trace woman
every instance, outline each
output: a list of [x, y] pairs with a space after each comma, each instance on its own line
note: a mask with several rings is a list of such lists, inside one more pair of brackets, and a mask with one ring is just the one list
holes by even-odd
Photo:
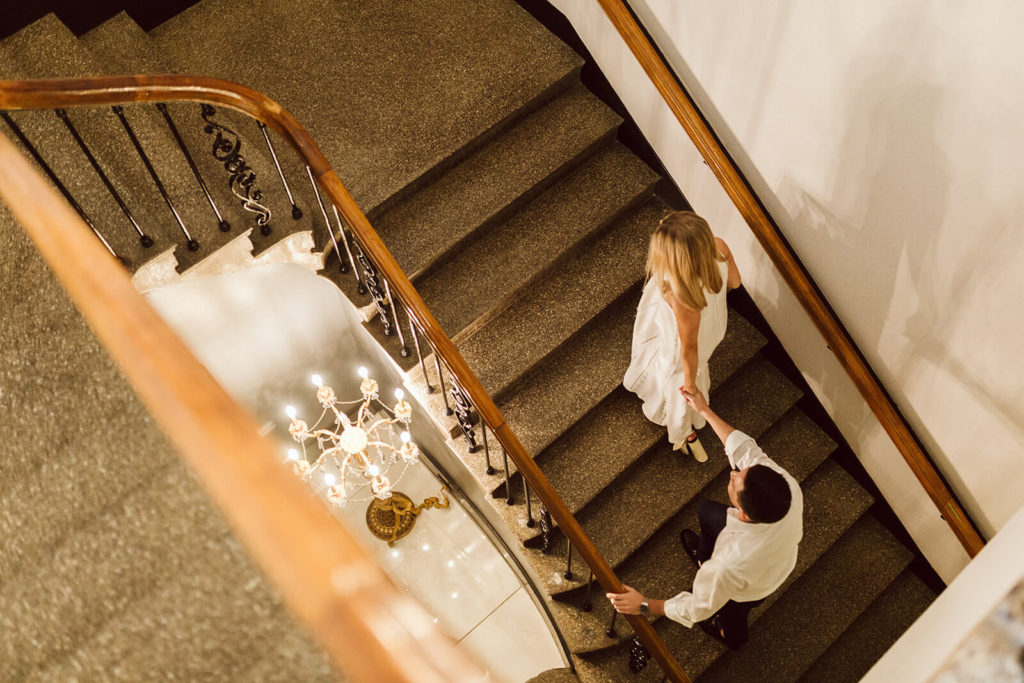
[[631, 362], [622, 383], [643, 401], [643, 413], [653, 422], [667, 427], [669, 439], [677, 450], [684, 448], [699, 462], [707, 461], [707, 454], [697, 439], [696, 429], [702, 428], [707, 422], [689, 406], [682, 395], [682, 391], [701, 392], [706, 398], [710, 387], [708, 359], [725, 335], [727, 317], [726, 290], [740, 286], [741, 278], [730, 251], [724, 241], [714, 237], [706, 221], [691, 211], [667, 213], [652, 236], [646, 267], [647, 280], [638, 309], [634, 330]]

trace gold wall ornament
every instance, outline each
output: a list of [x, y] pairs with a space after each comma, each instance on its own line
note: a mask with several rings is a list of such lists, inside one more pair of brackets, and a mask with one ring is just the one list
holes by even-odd
[[[294, 407], [286, 406], [285, 411], [291, 421], [287, 430], [303, 451], [289, 449], [288, 459], [296, 476], [311, 482], [319, 474], [327, 488], [326, 497], [331, 504], [342, 507], [351, 502], [372, 501], [367, 519], [369, 525], [371, 510], [378, 509], [383, 513], [391, 512], [396, 521], [385, 540], [393, 541], [409, 532], [399, 532], [405, 523], [410, 530], [418, 512], [427, 507], [447, 508], [449, 504], [442, 491], [443, 504], [436, 498], [429, 498], [417, 507], [402, 493], [402, 500], [394, 501], [392, 487], [419, 458], [419, 448], [412, 440], [408, 430], [412, 417], [412, 406], [405, 401], [403, 389], [395, 389], [395, 406], [389, 406], [380, 400], [378, 383], [370, 377], [366, 367], [359, 369], [361, 398], [350, 401], [340, 401], [332, 388], [316, 373], [311, 378], [316, 388], [316, 398], [322, 409], [321, 416], [311, 425], [299, 418]], [[315, 447], [315, 458], [311, 463], [306, 447]], [[396, 425], [403, 428], [396, 438]], [[398, 472], [391, 466], [403, 465]]]
[[429, 497], [417, 506], [404, 492], [392, 491], [391, 497], [385, 500], [374, 498], [367, 507], [366, 516], [367, 527], [378, 539], [386, 541], [390, 547], [397, 540], [409, 534], [412, 530], [419, 515], [424, 509], [435, 508], [444, 509], [451, 505], [446, 493], [446, 486], [442, 486], [439, 497]]

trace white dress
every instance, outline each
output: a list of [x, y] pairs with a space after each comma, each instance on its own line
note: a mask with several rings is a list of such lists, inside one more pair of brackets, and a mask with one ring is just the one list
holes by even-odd
[[[694, 429], [701, 429], [706, 423], [705, 419], [690, 408], [679, 390], [684, 384], [680, 337], [674, 313], [654, 281], [649, 281], [644, 288], [637, 312], [633, 335], [631, 361], [623, 380], [624, 387], [634, 393], [643, 401], [642, 409], [646, 417], [655, 423], [667, 427], [669, 439], [673, 444], [682, 443]], [[698, 368], [695, 384], [706, 398], [710, 388], [708, 360], [725, 335], [727, 320], [726, 298], [728, 270], [728, 262], [719, 262], [723, 285], [718, 293], [705, 292], [707, 304], [701, 311], [698, 333]]]

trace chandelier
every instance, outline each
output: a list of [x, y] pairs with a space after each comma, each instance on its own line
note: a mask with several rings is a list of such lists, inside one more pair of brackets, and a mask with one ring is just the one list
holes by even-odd
[[[439, 498], [433, 496], [416, 506], [407, 495], [393, 489], [411, 465], [419, 461], [419, 448], [412, 440], [408, 430], [412, 417], [412, 408], [401, 389], [395, 389], [395, 403], [391, 407], [380, 400], [378, 383], [370, 377], [366, 367], [359, 367], [361, 398], [340, 402], [333, 388], [325, 384], [321, 376], [314, 373], [311, 378], [316, 390], [316, 398], [323, 411], [312, 425], [300, 419], [294, 406], [286, 406], [285, 411], [290, 420], [289, 433], [302, 448], [288, 450], [288, 459], [296, 475], [311, 483], [318, 475], [327, 487], [326, 495], [329, 502], [338, 507], [369, 501], [366, 518], [372, 533], [390, 544], [410, 532], [420, 511], [431, 507], [447, 508], [449, 503], [443, 486]], [[402, 427], [396, 438], [396, 426]], [[402, 467], [394, 472], [396, 463]], [[315, 457], [310, 461], [310, 449]]]

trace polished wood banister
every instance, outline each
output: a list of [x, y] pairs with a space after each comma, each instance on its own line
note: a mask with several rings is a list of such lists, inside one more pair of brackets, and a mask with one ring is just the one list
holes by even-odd
[[984, 545], [984, 540], [958, 500], [947, 485], [917, 437], [827, 301], [791, 248], [741, 172], [708, 125], [696, 105], [659, 54], [622, 0], [597, 0], [723, 187], [861, 394], [970, 557], [974, 557]]
[[349, 678], [360, 681], [479, 681], [486, 675], [434, 625], [432, 616], [411, 598], [397, 590], [372, 557], [282, 464], [273, 446], [258, 435], [258, 425], [226, 393], [133, 286], [126, 271], [93, 235], [84, 222], [27, 162], [9, 140], [0, 135], [0, 194], [135, 390], [243, 542], [279, 590], [288, 606], [307, 625], [338, 667]]
[[[482, 419], [489, 427], [581, 557], [593, 571], [598, 582], [606, 591], [623, 592], [622, 583], [506, 422], [500, 411], [395, 260], [309, 134], [287, 110], [265, 95], [242, 85], [218, 79], [170, 74], [25, 81], [0, 81], [0, 110], [12, 110], [175, 101], [194, 101], [220, 104], [240, 111], [266, 124], [290, 143], [311, 169], [324, 191], [332, 200], [371, 260], [391, 285], [391, 291], [405, 306], [407, 311], [467, 395]], [[686, 683], [690, 680], [646, 617], [627, 614], [626, 618], [669, 680]]]

